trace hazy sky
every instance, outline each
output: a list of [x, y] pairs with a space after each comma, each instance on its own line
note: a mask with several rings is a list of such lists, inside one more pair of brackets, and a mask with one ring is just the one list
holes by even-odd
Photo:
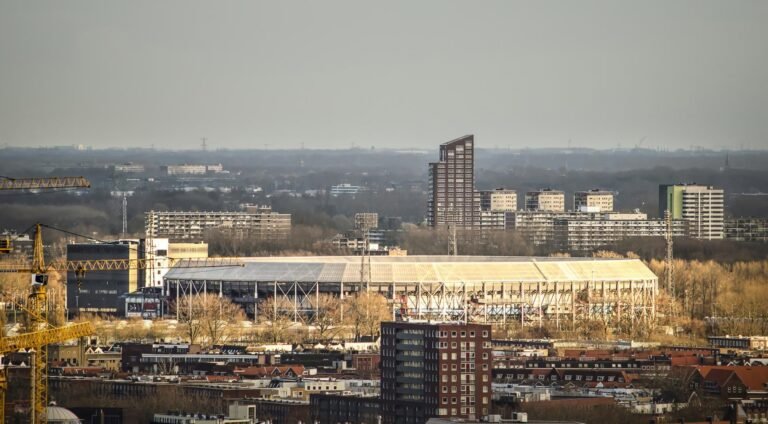
[[476, 133], [478, 147], [566, 146], [615, 147], [632, 147], [645, 137], [643, 147], [735, 147], [768, 148], [768, 1], [572, 1], [305, 1], [12, 1], [0, 0], [0, 145], [58, 145], [82, 143], [96, 147], [148, 146], [197, 149], [204, 135], [210, 148], [334, 147], [359, 146], [433, 148], [439, 143], [467, 133]]

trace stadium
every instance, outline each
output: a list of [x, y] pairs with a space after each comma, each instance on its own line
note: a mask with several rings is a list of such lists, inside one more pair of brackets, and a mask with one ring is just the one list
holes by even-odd
[[176, 298], [203, 293], [213, 293], [228, 297], [243, 307], [249, 315], [255, 317], [278, 304], [300, 321], [311, 319], [321, 294], [330, 294], [344, 298], [366, 291], [378, 293], [390, 300], [394, 317], [421, 319], [455, 320], [494, 323], [519, 322], [524, 325], [541, 325], [545, 320], [559, 325], [571, 324], [583, 319], [603, 319], [608, 323], [648, 321], [655, 317], [655, 301], [658, 288], [658, 278], [644, 263], [636, 259], [540, 257], [438, 256], [369, 257], [353, 256], [334, 256], [330, 257], [272, 257], [242, 258], [243, 267], [210, 268], [173, 268], [164, 278], [164, 293], [172, 301]]

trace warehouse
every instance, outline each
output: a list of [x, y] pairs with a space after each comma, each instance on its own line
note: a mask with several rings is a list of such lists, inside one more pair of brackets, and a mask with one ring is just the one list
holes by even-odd
[[[376, 257], [334, 256], [330, 257], [276, 257], [242, 258], [245, 267], [193, 269], [175, 268], [168, 272], [164, 281], [167, 297], [173, 298], [207, 292], [227, 296], [244, 307], [250, 316], [257, 315], [270, 304], [290, 307], [296, 320], [304, 320], [311, 316], [320, 294], [327, 293], [344, 298], [365, 291], [380, 293], [391, 302], [394, 318], [407, 316], [416, 319], [465, 320], [483, 322], [509, 322], [515, 320], [525, 325], [541, 325], [545, 320], [561, 325], [583, 319], [602, 319], [607, 322], [623, 320], [633, 323], [638, 320], [652, 321], [655, 316], [655, 300], [658, 289], [658, 278], [638, 259], [610, 259], [546, 257], [434, 256]], [[281, 298], [288, 301], [272, 302]]]

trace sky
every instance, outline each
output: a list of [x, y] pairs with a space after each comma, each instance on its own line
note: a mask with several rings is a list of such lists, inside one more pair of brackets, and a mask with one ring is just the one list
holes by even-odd
[[427, 149], [464, 134], [475, 134], [477, 147], [614, 147], [768, 149], [768, 0], [580, 1], [453, 1], [449, 0], [351, 1], [141, 1], [19, 1], [0, 0], [0, 147], [85, 144], [95, 148], [151, 147], [173, 149], [198, 149], [204, 136], [209, 148], [404, 148]]

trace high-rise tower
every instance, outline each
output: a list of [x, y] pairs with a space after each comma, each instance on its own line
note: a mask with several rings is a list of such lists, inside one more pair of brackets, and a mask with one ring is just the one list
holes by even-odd
[[438, 162], [429, 163], [429, 189], [427, 221], [429, 226], [435, 227], [445, 225], [453, 225], [464, 228], [480, 227], [480, 193], [474, 189], [474, 135], [467, 135], [460, 138], [444, 143], [440, 147], [440, 157]]

